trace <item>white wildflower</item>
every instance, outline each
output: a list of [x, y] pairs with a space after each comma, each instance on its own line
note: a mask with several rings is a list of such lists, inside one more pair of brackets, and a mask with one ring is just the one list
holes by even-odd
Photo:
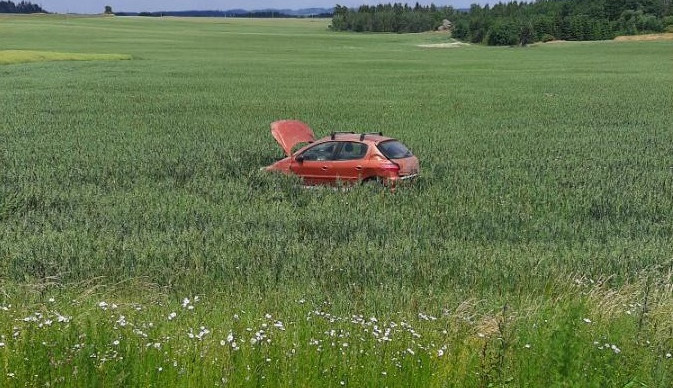
[[171, 312], [168, 316], [168, 320], [172, 320], [177, 317], [177, 314], [175, 312]]
[[591, 320], [587, 318], [583, 318], [583, 321], [588, 324], [592, 323], [592, 322]]
[[203, 337], [204, 336], [210, 333], [210, 330], [206, 328], [203, 326], [200, 327], [200, 331], [197, 335], [197, 336], [200, 341]]

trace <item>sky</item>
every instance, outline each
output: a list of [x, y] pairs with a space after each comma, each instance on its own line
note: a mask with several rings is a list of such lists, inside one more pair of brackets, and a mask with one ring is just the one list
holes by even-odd
[[[381, 0], [377, 1], [357, 0], [252, 0], [246, 1], [242, 0], [28, 0], [39, 5], [48, 12], [65, 13], [80, 13], [89, 14], [102, 13], [106, 5], [112, 6], [113, 11], [126, 11], [130, 12], [153, 11], [207, 10], [245, 9], [250, 10], [269, 8], [284, 9], [297, 9], [319, 7], [330, 8], [337, 4], [353, 7], [365, 4], [373, 5], [383, 3], [406, 2], [402, 0]], [[485, 4], [489, 1], [469, 0], [437, 0], [433, 1], [417, 1], [425, 6], [432, 2], [437, 6], [449, 5], [455, 8], [466, 8], [473, 3]], [[416, 0], [408, 0], [409, 5], [415, 4]]]

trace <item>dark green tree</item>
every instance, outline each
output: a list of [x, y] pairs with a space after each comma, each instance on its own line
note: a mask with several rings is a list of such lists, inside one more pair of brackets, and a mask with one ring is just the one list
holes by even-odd
[[517, 45], [519, 42], [519, 27], [515, 23], [510, 21], [509, 22], [499, 22], [489, 29], [488, 34], [486, 40], [488, 45], [502, 46], [503, 45]]
[[46, 11], [39, 6], [26, 1], [22, 1], [16, 4], [11, 1], [0, 1], [0, 13], [20, 13], [24, 14], [37, 13], [46, 13]]
[[526, 46], [530, 43], [534, 41], [534, 31], [532, 23], [530, 21], [526, 21], [520, 26], [519, 39], [519, 44], [522, 46]]

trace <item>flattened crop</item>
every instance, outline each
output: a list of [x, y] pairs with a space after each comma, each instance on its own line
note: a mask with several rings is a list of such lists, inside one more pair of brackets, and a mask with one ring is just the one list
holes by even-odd
[[68, 53], [41, 51], [17, 50], [0, 50], [0, 65], [34, 62], [57, 61], [86, 61], [109, 60], [129, 60], [133, 58], [130, 55], [120, 54], [94, 54]]

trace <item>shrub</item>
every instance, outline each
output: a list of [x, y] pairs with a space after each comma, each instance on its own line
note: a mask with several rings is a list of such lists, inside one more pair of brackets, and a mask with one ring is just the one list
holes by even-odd
[[469, 33], [469, 26], [468, 22], [464, 20], [461, 20], [456, 23], [454, 28], [452, 32], [452, 37], [459, 40], [467, 40]]
[[518, 44], [519, 40], [519, 28], [515, 24], [511, 23], [503, 23], [494, 25], [489, 31], [487, 37], [487, 44], [495, 46], [510, 45], [514, 45]]
[[673, 26], [673, 16], [668, 16], [664, 18], [663, 18], [662, 22], [665, 27], [668, 27]]

